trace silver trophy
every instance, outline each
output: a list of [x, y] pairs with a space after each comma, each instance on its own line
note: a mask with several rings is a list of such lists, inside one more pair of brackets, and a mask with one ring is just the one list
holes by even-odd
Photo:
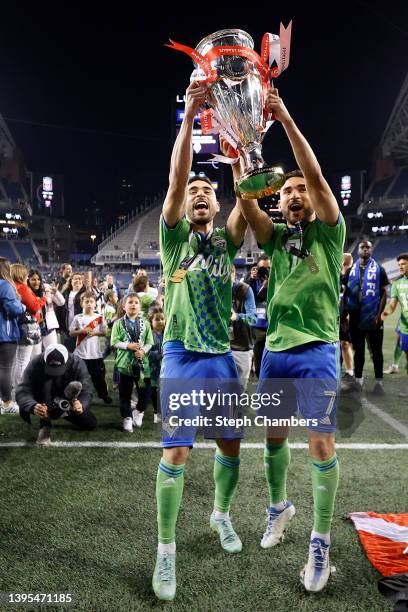
[[[283, 183], [283, 170], [278, 167], [267, 167], [262, 157], [262, 142], [266, 132], [272, 123], [264, 111], [266, 90], [263, 78], [255, 62], [241, 55], [221, 55], [211, 60], [211, 68], [217, 77], [209, 86], [208, 105], [216, 111], [224, 124], [233, 135], [236, 145], [245, 162], [245, 172], [235, 186], [237, 195], [244, 199], [249, 199], [265, 197], [279, 190]], [[206, 56], [214, 47], [242, 47], [253, 50], [255, 43], [249, 34], [239, 29], [229, 29], [215, 32], [201, 40], [195, 50], [202, 56]], [[196, 72], [200, 71], [199, 65], [195, 62]]]

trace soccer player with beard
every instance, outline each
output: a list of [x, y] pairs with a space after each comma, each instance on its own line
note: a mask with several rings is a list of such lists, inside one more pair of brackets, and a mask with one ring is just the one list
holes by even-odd
[[[319, 164], [311, 148], [288, 112], [276, 89], [272, 89], [267, 96], [267, 108], [284, 127], [300, 170], [287, 174], [280, 192], [280, 209], [288, 225], [275, 223], [255, 204], [246, 202], [242, 210], [258, 241], [271, 260], [267, 307], [268, 328], [260, 375], [260, 387], [265, 388], [269, 379], [292, 379], [293, 383], [287, 382], [292, 390], [293, 403], [308, 421], [308, 433], [314, 504], [314, 522], [310, 540], [308, 561], [302, 573], [302, 582], [308, 591], [319, 591], [326, 585], [330, 572], [329, 558], [330, 532], [339, 474], [339, 468], [335, 450], [335, 410], [334, 403], [339, 373], [338, 347], [339, 289], [339, 276], [343, 258], [343, 248], [345, 237], [345, 225], [335, 198], [322, 174]], [[277, 430], [268, 428], [264, 456], [265, 470], [270, 496], [267, 525], [261, 544], [264, 549], [282, 542], [285, 529], [295, 513], [294, 505], [286, 498], [286, 479], [290, 458], [288, 443], [288, 427]], [[312, 395], [307, 391], [324, 389]]]
[[[244, 238], [247, 225], [237, 204], [230, 214], [225, 228], [215, 228], [213, 220], [220, 207], [210, 181], [206, 178], [194, 177], [189, 179], [192, 162], [192, 135], [194, 119], [206, 99], [207, 88], [201, 84], [193, 83], [187, 89], [184, 119], [173, 149], [168, 190], [160, 223], [160, 249], [166, 286], [165, 310], [166, 328], [163, 341], [162, 388], [162, 421], [170, 414], [165, 392], [166, 380], [176, 380], [183, 392], [191, 379], [238, 380], [238, 374], [230, 348], [228, 332], [232, 301], [231, 268], [234, 257]], [[184, 469], [189, 453], [194, 443], [195, 431], [179, 431], [177, 437], [168, 433], [164, 422], [163, 431], [163, 455], [158, 468], [156, 487], [158, 526], [158, 548], [156, 565], [153, 578], [153, 590], [160, 600], [173, 600], [176, 592], [175, 557], [175, 528], [183, 493]], [[238, 481], [240, 440], [236, 432], [222, 432], [216, 440], [217, 447], [214, 465], [215, 494], [214, 509], [210, 519], [210, 527], [219, 534], [221, 545], [228, 553], [241, 552], [242, 544], [231, 523], [229, 511]], [[232, 168], [235, 179], [239, 178], [242, 167], [241, 161]], [[197, 407], [190, 405], [187, 410], [189, 418], [198, 415]]]

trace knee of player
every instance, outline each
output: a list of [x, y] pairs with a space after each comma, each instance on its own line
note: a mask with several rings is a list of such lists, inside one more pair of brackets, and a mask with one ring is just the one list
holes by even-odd
[[163, 450], [163, 458], [169, 463], [174, 465], [183, 464], [186, 462], [189, 455], [189, 447], [175, 447], [173, 448], [167, 448]]
[[313, 437], [309, 439], [309, 452], [312, 457], [320, 461], [324, 461], [330, 459], [334, 455], [335, 451], [335, 445], [333, 437]]

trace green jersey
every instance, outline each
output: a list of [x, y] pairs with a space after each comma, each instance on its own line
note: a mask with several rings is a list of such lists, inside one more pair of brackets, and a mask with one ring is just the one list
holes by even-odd
[[391, 298], [397, 299], [400, 305], [401, 310], [400, 329], [402, 334], [408, 334], [408, 277], [404, 275], [396, 280], [392, 283], [391, 294]]
[[[339, 341], [339, 307], [340, 273], [343, 257], [343, 249], [345, 238], [345, 223], [341, 214], [337, 226], [330, 227], [317, 219], [307, 224], [301, 232], [294, 232], [284, 224], [275, 224], [271, 238], [263, 247], [265, 253], [271, 257], [271, 267], [268, 287], [267, 306], [268, 327], [266, 342], [267, 349], [275, 352], [282, 351], [314, 341], [331, 343]], [[291, 251], [296, 253], [296, 249], [310, 253], [318, 269], [317, 273], [311, 271], [313, 262], [310, 258], [302, 258], [290, 253], [291, 247], [296, 247]]]
[[[115, 321], [112, 328], [111, 343], [113, 347], [117, 346], [116, 350], [115, 365], [119, 372], [127, 375], [132, 376], [134, 366], [138, 364], [138, 360], [132, 350], [125, 348], [128, 343], [133, 342], [132, 337], [128, 330], [132, 326], [136, 331], [136, 325], [140, 332], [138, 341], [142, 349], [147, 346], [150, 347], [153, 345], [153, 337], [151, 328], [149, 322], [141, 316], [136, 320], [130, 320], [125, 317]], [[141, 361], [143, 365], [140, 374], [141, 379], [150, 378], [150, 368], [148, 354], [145, 354]]]
[[[230, 350], [228, 327], [231, 315], [232, 298], [231, 275], [231, 265], [238, 249], [228, 235], [225, 228], [216, 228], [205, 238], [200, 234], [193, 232], [187, 219], [183, 217], [173, 229], [168, 228], [161, 216], [160, 225], [160, 249], [166, 286], [165, 305], [166, 326], [163, 343], [170, 341], [182, 341], [186, 350], [208, 353], [222, 354]], [[178, 283], [172, 281], [171, 277], [180, 266], [182, 260], [196, 256], [189, 266], [184, 279]]]

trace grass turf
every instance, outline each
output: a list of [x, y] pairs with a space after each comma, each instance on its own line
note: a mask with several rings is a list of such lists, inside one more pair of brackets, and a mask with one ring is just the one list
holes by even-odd
[[[150, 584], [155, 558], [156, 533], [154, 488], [157, 465], [161, 454], [159, 449], [0, 448], [2, 504], [0, 523], [0, 591], [31, 592], [74, 592], [78, 598], [74, 609], [92, 612], [163, 609], [166, 605], [155, 600]], [[172, 609], [179, 611], [311, 611], [315, 612], [386, 611], [393, 608], [378, 592], [376, 583], [379, 575], [366, 559], [353, 526], [345, 517], [349, 511], [405, 512], [400, 475], [406, 472], [406, 450], [368, 451], [339, 450], [341, 475], [333, 526], [333, 549], [331, 560], [338, 570], [322, 593], [314, 595], [304, 593], [298, 575], [306, 560], [308, 540], [312, 523], [311, 481], [306, 450], [293, 450], [287, 491], [298, 510], [284, 544], [268, 551], [261, 550], [259, 543], [265, 525], [266, 485], [263, 474], [262, 450], [242, 450], [240, 483], [232, 511], [235, 526], [245, 546], [241, 554], [230, 556], [223, 552], [208, 525], [213, 495], [212, 450], [195, 450], [187, 466], [185, 493], [177, 531], [178, 556], [177, 561], [178, 593]], [[142, 429], [127, 437], [120, 431], [120, 420], [116, 400], [114, 406], [106, 407], [96, 403], [93, 409], [99, 420], [97, 432], [80, 434], [59, 421], [53, 432], [53, 440], [117, 440], [158, 441], [161, 429], [153, 424], [150, 408]], [[363, 407], [357, 409], [353, 399], [338, 410], [343, 423], [337, 434], [338, 442], [406, 442], [406, 438]], [[367, 398], [403, 423], [407, 424], [406, 404], [396, 394], [406, 386], [407, 379], [402, 366], [400, 374], [385, 378], [386, 398]], [[32, 428], [12, 415], [0, 417], [0, 441], [35, 440], [38, 428], [34, 418]], [[387, 322], [384, 349], [386, 366], [390, 363], [394, 345], [393, 322]], [[260, 431], [252, 427], [245, 438], [250, 441], [260, 441]], [[305, 441], [305, 432], [299, 429], [292, 432], [291, 440]], [[372, 364], [367, 360], [367, 372], [372, 375]], [[72, 608], [47, 606], [47, 610]], [[41, 607], [27, 606], [23, 609], [37, 610]]]

